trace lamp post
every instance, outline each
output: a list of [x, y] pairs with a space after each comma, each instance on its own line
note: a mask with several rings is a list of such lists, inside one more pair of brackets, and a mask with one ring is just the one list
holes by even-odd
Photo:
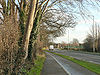
[[94, 24], [95, 26], [94, 19], [94, 15], [93, 18], [93, 52], [95, 52], [95, 32], [94, 34], [95, 30], [94, 28], [95, 28]]
[[72, 50], [69, 48], [71, 47], [70, 40], [70, 31], [73, 27], [72, 28], [68, 28], [68, 36], [67, 34], [68, 38], [68, 47], [67, 45], [68, 50]]
[[68, 30], [68, 51], [69, 49], [69, 28]]
[[95, 52], [95, 27], [94, 16], [93, 15], [88, 15], [90, 18], [92, 16], [93, 24], [92, 28], [93, 26], [92, 30], [93, 28], [93, 52]]

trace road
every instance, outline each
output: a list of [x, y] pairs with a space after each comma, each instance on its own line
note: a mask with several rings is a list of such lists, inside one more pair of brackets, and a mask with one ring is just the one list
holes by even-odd
[[90, 53], [91, 54], [88, 53], [75, 51], [61, 50], [54, 50], [54, 52], [62, 54], [68, 56], [70, 56], [77, 59], [86, 61], [98, 64], [100, 64], [100, 55], [98, 55]]
[[63, 69], [61, 65], [59, 65], [58, 61], [50, 54], [46, 52], [46, 59], [42, 70], [41, 75], [68, 75], [68, 73]]
[[[47, 59], [48, 57], [53, 59], [53, 61], [56, 61], [56, 63], [58, 63], [60, 67], [61, 66], [64, 71], [66, 72], [66, 75], [98, 75], [93, 72], [89, 71], [89, 70], [73, 62], [63, 58], [61, 57], [47, 52], [46, 53], [48, 56], [47, 56]], [[50, 66], [50, 65], [48, 66], [48, 64], [46, 62], [44, 67], [45, 67], [45, 70], [42, 72], [42, 75], [46, 75], [47, 72], [47, 75], [56, 75], [57, 72], [56, 71], [57, 71], [57, 68], [56, 69], [52, 69], [53, 71], [55, 71], [56, 73], [55, 74], [50, 74], [51, 69], [49, 67], [51, 67], [52, 66], [52, 68], [55, 66], [52, 66], [53, 64], [55, 64], [55, 63], [52, 63], [52, 65]], [[63, 73], [60, 73], [60, 75], [65, 75]], [[50, 60], [48, 59], [48, 62], [50, 64]], [[46, 66], [48, 66], [47, 68]], [[48, 68], [50, 69], [48, 70]], [[47, 64], [47, 65], [46, 65]], [[57, 75], [58, 75], [58, 74]]]

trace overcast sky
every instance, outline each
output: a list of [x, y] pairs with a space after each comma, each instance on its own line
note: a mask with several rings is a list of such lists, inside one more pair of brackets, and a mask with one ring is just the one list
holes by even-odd
[[[89, 8], [89, 11], [92, 12], [87, 14], [89, 14], [91, 18], [85, 19], [85, 20], [79, 17], [77, 23], [78, 21], [78, 23], [74, 29], [70, 29], [69, 32], [69, 41], [72, 41], [74, 37], [75, 38], [78, 39], [80, 43], [83, 43], [83, 41], [86, 37], [87, 35], [90, 31], [90, 29], [93, 24], [93, 16], [94, 16], [94, 19], [97, 24], [100, 24], [100, 10], [98, 10], [95, 8]], [[66, 33], [64, 34], [65, 35], [57, 38], [55, 38], [54, 42], [59, 43], [63, 42], [68, 43], [68, 32], [66, 28]], [[90, 15], [94, 15], [92, 16]], [[100, 8], [100, 7], [99, 6], [99, 8]]]

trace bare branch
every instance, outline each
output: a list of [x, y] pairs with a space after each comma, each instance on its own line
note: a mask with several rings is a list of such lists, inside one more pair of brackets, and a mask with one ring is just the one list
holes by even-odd
[[45, 4], [44, 3], [48, 0], [44, 0], [44, 2], [43, 0], [39, 6], [39, 8], [43, 7], [41, 6]]
[[3, 20], [0, 16], [0, 19], [3, 23], [4, 20], [4, 18]]
[[0, 12], [3, 16], [4, 14], [1, 10]]
[[3, 8], [0, 8], [1, 11]]
[[50, 8], [54, 5], [56, 4], [57, 0], [53, 2], [47, 7]]
[[48, 0], [45, 5], [44, 5], [42, 9], [43, 9], [42, 13], [43, 15], [46, 10], [48, 4], [50, 0]]
[[13, 3], [17, 8], [19, 11], [20, 9], [16, 3], [15, 4], [14, 0], [12, 0]]

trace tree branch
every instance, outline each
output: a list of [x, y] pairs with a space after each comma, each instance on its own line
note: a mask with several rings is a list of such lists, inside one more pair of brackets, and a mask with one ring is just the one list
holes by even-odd
[[4, 20], [4, 18], [3, 20], [0, 16], [0, 19], [3, 23]]
[[53, 6], [57, 1], [57, 0], [53, 2], [47, 7], [49, 8]]
[[43, 16], [45, 11], [46, 11], [47, 6], [50, 0], [48, 0], [44, 6], [43, 5], [42, 11], [43, 9], [41, 16]]
[[4, 14], [1, 10], [0, 12], [3, 16]]
[[39, 7], [40, 9], [42, 6], [47, 0], [45, 0], [42, 2], [41, 3]]
[[20, 9], [16, 3], [15, 4], [14, 0], [12, 0], [13, 3], [17, 8], [19, 11]]
[[3, 8], [0, 8], [1, 11]]

